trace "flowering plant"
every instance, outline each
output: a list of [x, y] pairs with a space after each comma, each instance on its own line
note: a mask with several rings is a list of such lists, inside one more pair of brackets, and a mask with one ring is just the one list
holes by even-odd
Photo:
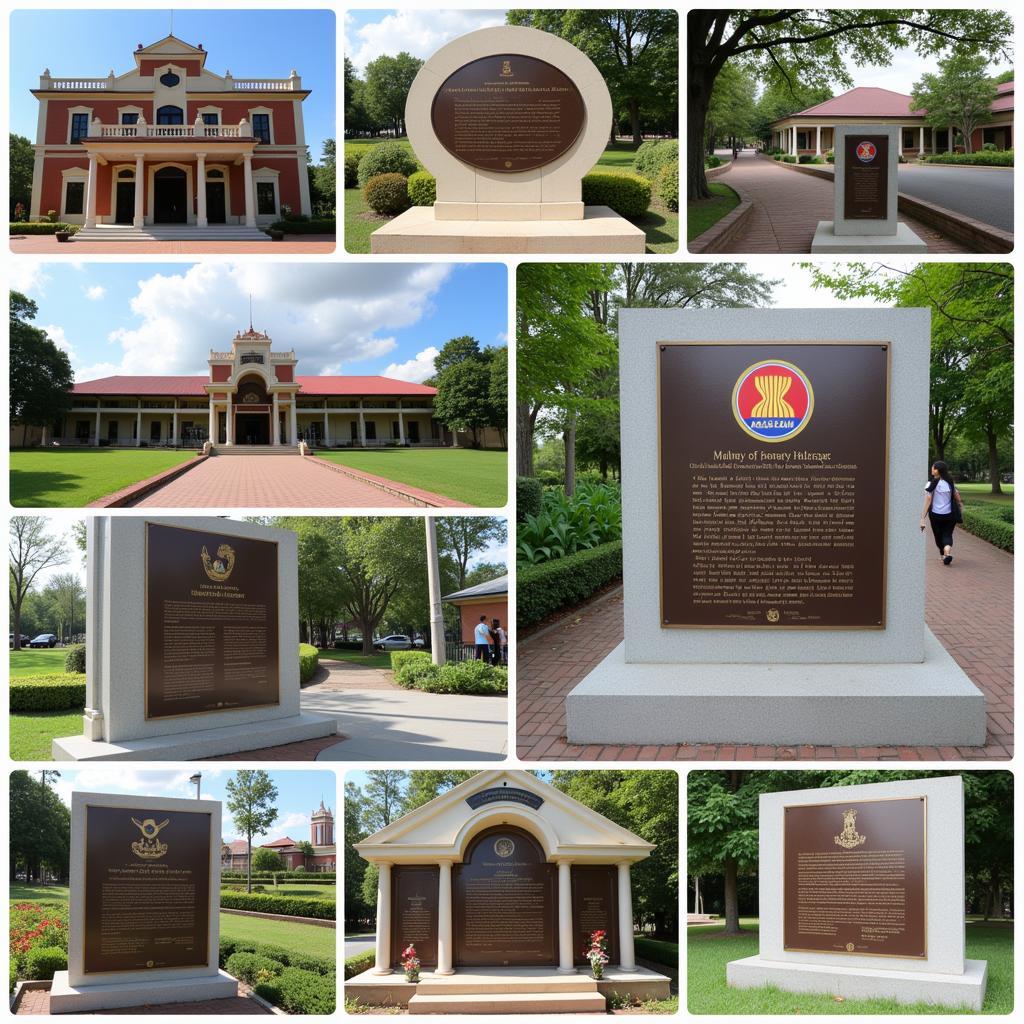
[[590, 934], [589, 946], [583, 952], [584, 957], [590, 964], [594, 978], [600, 980], [603, 976], [604, 967], [610, 962], [607, 950], [607, 933], [603, 930], [596, 930]]
[[417, 955], [414, 945], [410, 944], [402, 951], [400, 963], [405, 972], [406, 980], [410, 982], [418, 982], [421, 962]]

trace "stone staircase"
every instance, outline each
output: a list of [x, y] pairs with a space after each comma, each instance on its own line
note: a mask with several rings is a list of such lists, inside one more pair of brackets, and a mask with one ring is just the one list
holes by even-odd
[[606, 1001], [594, 979], [583, 975], [557, 975], [537, 976], [523, 975], [502, 977], [491, 974], [460, 973], [451, 977], [427, 977], [420, 981], [408, 1004], [409, 1013], [437, 1014], [441, 1013], [478, 1014], [556, 1013], [606, 1013]]
[[271, 241], [270, 237], [259, 228], [242, 225], [212, 225], [202, 228], [192, 225], [149, 225], [139, 228], [123, 224], [99, 224], [91, 228], [84, 227], [72, 237], [72, 241], [150, 242], [175, 241]]
[[271, 445], [254, 445], [236, 444], [231, 446], [223, 445], [214, 446], [211, 454], [218, 456], [299, 456], [298, 446], [286, 445], [275, 446]]

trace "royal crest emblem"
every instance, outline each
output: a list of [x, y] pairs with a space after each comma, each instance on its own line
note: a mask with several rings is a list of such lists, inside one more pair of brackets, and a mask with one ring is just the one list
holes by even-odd
[[859, 834], [856, 828], [857, 811], [853, 809], [848, 809], [842, 812], [843, 822], [843, 829], [840, 835], [834, 837], [835, 844], [847, 849], [853, 849], [863, 844], [866, 840], [866, 836]]
[[142, 839], [132, 842], [131, 849], [140, 859], [153, 860], [158, 859], [166, 854], [168, 850], [168, 844], [159, 841], [158, 835], [161, 830], [170, 823], [168, 818], [158, 824], [152, 818], [148, 818], [141, 822], [132, 816], [131, 822], [141, 831]]
[[234, 568], [236, 557], [234, 549], [226, 543], [218, 546], [215, 558], [211, 558], [205, 545], [202, 549], [201, 556], [202, 563], [207, 576], [213, 581], [222, 583], [228, 580]]
[[813, 390], [808, 376], [794, 364], [781, 360], [765, 360], [748, 367], [737, 380], [732, 393], [732, 408], [735, 419], [744, 432], [760, 441], [776, 443], [792, 439], [804, 429], [810, 421], [814, 405]]
[[877, 147], [871, 142], [866, 140], [859, 143], [856, 148], [856, 154], [858, 159], [863, 163], [869, 163], [873, 161], [877, 155]]
[[497, 856], [503, 859], [511, 857], [515, 849], [515, 845], [514, 841], [506, 837], [502, 837], [495, 841], [494, 850]]
[[502, 69], [500, 73], [501, 77], [513, 77], [513, 72], [511, 66], [511, 61], [507, 59], [502, 61]]
[[774, 624], [779, 622], [780, 618], [780, 614], [778, 610], [773, 608], [768, 610], [766, 614], [767, 621]]

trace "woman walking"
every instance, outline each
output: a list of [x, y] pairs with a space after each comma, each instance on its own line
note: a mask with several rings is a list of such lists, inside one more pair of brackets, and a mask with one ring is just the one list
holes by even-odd
[[931, 479], [926, 488], [926, 496], [920, 524], [922, 533], [929, 522], [943, 565], [949, 566], [953, 559], [952, 550], [954, 527], [963, 521], [962, 512], [963, 503], [960, 493], [956, 488], [949, 474], [947, 463], [937, 460], [931, 467]]

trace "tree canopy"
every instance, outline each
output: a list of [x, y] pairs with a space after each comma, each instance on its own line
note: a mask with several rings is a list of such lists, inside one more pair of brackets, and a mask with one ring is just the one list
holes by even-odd
[[277, 818], [278, 812], [275, 803], [278, 797], [278, 791], [267, 771], [239, 769], [227, 782], [225, 805], [233, 820], [235, 827], [246, 836], [247, 846], [246, 871], [247, 879], [247, 891], [251, 891], [252, 884], [251, 877], [253, 864], [252, 837], [266, 833]]
[[965, 152], [972, 152], [972, 137], [975, 129], [991, 119], [991, 105], [997, 94], [996, 84], [987, 74], [989, 61], [986, 55], [954, 53], [938, 63], [938, 73], [926, 73], [912, 88], [910, 110], [923, 110], [924, 122], [934, 129], [952, 125], [962, 135]]
[[61, 881], [68, 879], [70, 852], [70, 810], [43, 778], [36, 781], [27, 770], [11, 771], [9, 783], [9, 812], [10, 866], [13, 879], [14, 871], [23, 871], [27, 883], [39, 883], [52, 876]]

